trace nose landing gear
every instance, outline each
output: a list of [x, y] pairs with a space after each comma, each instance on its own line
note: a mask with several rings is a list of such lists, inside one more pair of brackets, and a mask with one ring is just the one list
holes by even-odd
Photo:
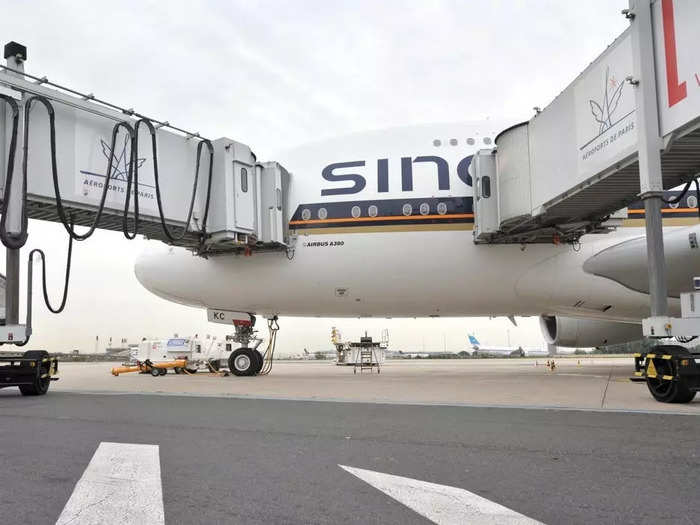
[[257, 374], [262, 367], [263, 361], [263, 357], [257, 349], [242, 347], [232, 353], [229, 359], [229, 367], [232, 373], [237, 376], [251, 376]]
[[[253, 329], [256, 319], [252, 314], [250, 322], [242, 321], [234, 321], [235, 333], [233, 337], [234, 341], [239, 342], [242, 346], [230, 354], [228, 361], [230, 371], [237, 376], [267, 375], [271, 370], [276, 343], [276, 336], [279, 329], [276, 316], [272, 318], [268, 319], [269, 339], [268, 345], [264, 354], [257, 350], [258, 346], [262, 343], [262, 339], [255, 338]], [[249, 346], [251, 341], [254, 341], [254, 347]]]

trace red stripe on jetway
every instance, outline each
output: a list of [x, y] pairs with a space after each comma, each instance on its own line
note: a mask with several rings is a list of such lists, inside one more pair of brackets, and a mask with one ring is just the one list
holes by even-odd
[[662, 0], [662, 13], [666, 67], [666, 73], [668, 92], [668, 105], [671, 107], [687, 97], [687, 86], [685, 81], [679, 83], [675, 30], [673, 0]]

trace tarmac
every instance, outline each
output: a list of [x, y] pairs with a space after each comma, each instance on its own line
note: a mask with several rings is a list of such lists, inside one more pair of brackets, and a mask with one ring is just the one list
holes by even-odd
[[644, 385], [626, 381], [631, 373], [631, 358], [561, 359], [554, 373], [528, 359], [389, 361], [379, 373], [360, 373], [325, 362], [278, 362], [269, 376], [249, 378], [170, 374], [159, 378], [136, 374], [110, 376], [110, 363], [62, 363], [61, 378], [44, 397], [20, 397], [16, 388], [0, 389], [0, 464], [4, 469], [0, 489], [0, 515], [27, 524], [72, 523], [286, 523], [550, 523], [697, 523], [700, 510], [698, 488], [700, 404], [665, 405], [652, 402]]
[[330, 361], [281, 361], [275, 363], [271, 375], [256, 377], [220, 377], [204, 373], [188, 376], [171, 373], [155, 378], [147, 374], [130, 373], [114, 377], [109, 372], [116, 363], [61, 363], [60, 380], [51, 386], [53, 391], [86, 392], [117, 392], [249, 397], [276, 399], [454, 405], [625, 410], [700, 414], [700, 396], [690, 405], [661, 404], [652, 399], [644, 383], [634, 383], [628, 379], [634, 374], [632, 357], [563, 357], [556, 360], [556, 369], [552, 372], [543, 365], [548, 358], [524, 359], [387, 360], [380, 373], [365, 371], [354, 375], [352, 366], [338, 366]]

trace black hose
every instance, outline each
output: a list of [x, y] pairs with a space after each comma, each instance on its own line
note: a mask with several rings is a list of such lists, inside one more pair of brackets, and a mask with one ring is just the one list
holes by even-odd
[[31, 260], [35, 253], [39, 254], [42, 264], [42, 288], [45, 305], [49, 311], [55, 314], [61, 313], [65, 308], [67, 301], [72, 260], [72, 255], [73, 237], [69, 235], [68, 249], [63, 292], [61, 302], [58, 307], [53, 308], [48, 295], [46, 273], [46, 256], [42, 249], [34, 249], [29, 252], [29, 259]]
[[[696, 195], [699, 200], [700, 198], [700, 183], [697, 177], [696, 178], [689, 180], [685, 185], [678, 196], [668, 199], [661, 197], [662, 201], [667, 204], [675, 204], [679, 203], [682, 199], [688, 192], [690, 187], [694, 182], [696, 189]], [[699, 218], [700, 216], [700, 203], [697, 207], [698, 213]]]
[[[200, 251], [206, 235], [206, 226], [210, 203], [213, 169], [214, 146], [206, 138], [198, 143], [192, 194], [185, 227], [181, 236], [175, 237], [167, 227], [163, 210], [159, 181], [157, 153], [156, 130], [152, 122], [145, 118], [138, 119], [133, 127], [126, 121], [117, 122], [112, 129], [112, 137], [103, 190], [94, 220], [85, 233], [79, 235], [75, 230], [73, 217], [68, 217], [64, 207], [59, 186], [56, 149], [55, 111], [50, 101], [41, 95], [33, 95], [26, 100], [24, 108], [24, 136], [22, 169], [21, 230], [16, 234], [9, 234], [6, 229], [6, 221], [14, 174], [14, 163], [18, 137], [19, 107], [16, 101], [8, 96], [0, 94], [0, 98], [10, 104], [13, 114], [13, 123], [8, 155], [8, 162], [0, 221], [0, 240], [9, 249], [19, 249], [26, 244], [28, 233], [28, 216], [26, 212], [27, 194], [30, 110], [33, 103], [37, 101], [45, 107], [49, 120], [51, 167], [57, 211], [60, 220], [69, 235], [68, 249], [63, 292], [60, 304], [56, 308], [52, 305], [48, 295], [46, 272], [46, 254], [40, 249], [32, 249], [29, 254], [30, 263], [34, 254], [39, 254], [42, 264], [42, 289], [44, 301], [48, 310], [57, 315], [66, 308], [72, 262], [73, 241], [83, 241], [90, 237], [98, 227], [103, 213], [112, 175], [114, 155], [118, 133], [123, 127], [129, 135], [130, 147], [127, 175], [127, 192], [122, 220], [122, 229], [126, 239], [134, 239], [138, 233], [139, 224], [138, 133], [141, 124], [147, 125], [150, 133], [153, 159], [155, 183], [160, 220], [165, 236], [172, 242], [185, 238], [192, 217], [197, 190], [202, 148], [206, 145], [209, 152], [209, 168], [204, 216], [200, 230]], [[128, 226], [128, 218], [131, 196], [132, 184], [134, 192], [134, 230], [130, 232]], [[19, 346], [26, 345], [30, 339], [28, 335], [25, 341], [14, 343]]]
[[[49, 120], [51, 167], [57, 211], [61, 222], [71, 238], [78, 241], [83, 241], [90, 237], [98, 227], [103, 213], [112, 173], [114, 154], [109, 155], [103, 190], [94, 220], [85, 233], [79, 235], [69, 221], [63, 203], [59, 186], [56, 150], [55, 111], [52, 104], [45, 96], [33, 95], [25, 103], [24, 139], [22, 171], [23, 181], [22, 214], [22, 228], [20, 234], [12, 235], [7, 233], [5, 223], [13, 177], [14, 158], [16, 149], [19, 112], [17, 103], [11, 98], [0, 94], [0, 98], [11, 104], [14, 114], [13, 131], [8, 158], [8, 164], [2, 211], [0, 222], [0, 238], [5, 246], [12, 249], [19, 249], [26, 243], [28, 219], [26, 212], [27, 175], [28, 167], [30, 110], [34, 102], [40, 102], [46, 109]], [[166, 224], [161, 195], [157, 155], [156, 129], [150, 120], [143, 118], [137, 121], [134, 128], [126, 121], [117, 122], [113, 127], [110, 151], [114, 152], [119, 129], [123, 128], [128, 132], [131, 144], [127, 178], [127, 192], [123, 214], [123, 233], [129, 239], [133, 239], [138, 233], [139, 223], [138, 178], [138, 131], [141, 123], [148, 127], [151, 138], [156, 194], [160, 220], [163, 232], [170, 242], [177, 242], [185, 237], [192, 217], [197, 190], [202, 149], [205, 145], [209, 152], [209, 168], [204, 215], [200, 232], [202, 243], [206, 234], [206, 226], [210, 204], [214, 150], [210, 140], [204, 139], [198, 142], [192, 193], [186, 221], [182, 235], [174, 236]], [[132, 183], [134, 190], [134, 231], [129, 233], [128, 220]]]
[[690, 179], [686, 184], [678, 196], [668, 199], [661, 197], [662, 201], [667, 204], [676, 204], [681, 201], [682, 198], [686, 195], [691, 184], [695, 181], [697, 186], [697, 179]]
[[[19, 249], [26, 243], [27, 237], [27, 226], [28, 222], [23, 204], [22, 207], [22, 228], [19, 234], [11, 234], [7, 232], [6, 225], [7, 214], [14, 173], [14, 164], [17, 142], [19, 118], [19, 107], [16, 101], [7, 95], [0, 94], [0, 98], [9, 104], [12, 110], [13, 116], [13, 120], [12, 131], [8, 154], [8, 160], [2, 204], [0, 222], [0, 239], [5, 247], [12, 249]], [[26, 197], [26, 180], [22, 191]]]
[[[139, 227], [139, 190], [138, 167], [138, 134], [140, 122], [145, 121], [152, 129], [152, 124], [144, 119], [140, 119], [135, 123], [131, 139], [130, 150], [129, 165], [127, 179], [127, 192], [123, 214], [122, 229], [124, 235], [128, 240], [132, 240], [137, 236]], [[133, 173], [134, 195], [134, 229], [133, 233], [129, 233], [128, 226], [128, 214], [131, 194], [132, 178]], [[155, 160], [156, 151], [155, 137], [153, 137], [153, 155]]]
[[[24, 188], [24, 201], [26, 204], [26, 191], [28, 152], [29, 125], [30, 121], [29, 117], [32, 104], [36, 101], [40, 102], [46, 109], [49, 117], [51, 166], [54, 189], [57, 211], [61, 222], [71, 238], [78, 241], [83, 241], [90, 237], [98, 227], [104, 208], [112, 172], [114, 154], [110, 154], [102, 194], [95, 218], [85, 234], [79, 234], [75, 231], [68, 218], [64, 208], [59, 186], [56, 153], [55, 111], [50, 101], [46, 97], [35, 95], [27, 99], [25, 106], [23, 170]], [[114, 125], [112, 133], [111, 147], [110, 151], [113, 152], [116, 146], [116, 139], [120, 128], [125, 128], [133, 142], [134, 130], [125, 120]], [[129, 174], [133, 164], [133, 150], [129, 163]], [[26, 214], [25, 216], [25, 231], [26, 229]]]

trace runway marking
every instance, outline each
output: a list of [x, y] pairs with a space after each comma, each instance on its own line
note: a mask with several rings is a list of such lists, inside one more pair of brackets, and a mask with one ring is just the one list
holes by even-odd
[[57, 525], [137, 524], [164, 525], [164, 516], [159, 451], [158, 445], [101, 442], [70, 497], [57, 521]]
[[463, 489], [347, 466], [338, 466], [393, 498], [428, 519], [438, 524], [528, 524], [539, 524], [539, 522], [494, 502]]

